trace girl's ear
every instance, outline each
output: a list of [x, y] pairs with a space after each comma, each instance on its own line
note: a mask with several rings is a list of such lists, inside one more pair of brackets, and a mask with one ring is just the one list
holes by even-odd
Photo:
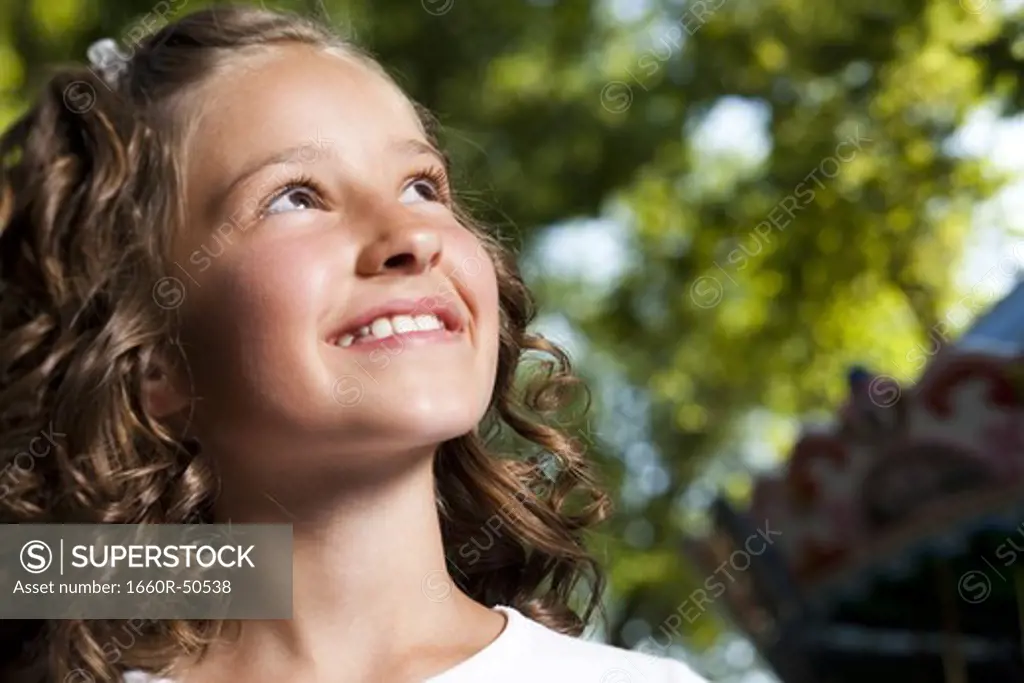
[[156, 419], [164, 419], [177, 415], [186, 409], [190, 403], [187, 393], [183, 391], [174, 367], [158, 354], [154, 354], [149, 360], [142, 383], [141, 394], [143, 408], [150, 417]]

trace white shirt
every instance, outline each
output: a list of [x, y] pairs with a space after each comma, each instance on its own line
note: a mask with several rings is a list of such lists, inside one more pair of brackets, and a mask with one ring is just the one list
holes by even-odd
[[[679, 661], [613, 647], [561, 634], [527, 618], [513, 608], [500, 606], [495, 608], [507, 616], [507, 625], [495, 640], [474, 656], [423, 683], [708, 683]], [[174, 683], [140, 672], [130, 672], [125, 675], [124, 683]]]

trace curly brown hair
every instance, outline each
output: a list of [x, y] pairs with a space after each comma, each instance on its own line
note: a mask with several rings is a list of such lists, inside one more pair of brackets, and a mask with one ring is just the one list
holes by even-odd
[[[181, 142], [187, 125], [188, 96], [223, 65], [247, 52], [278, 44], [298, 43], [339, 50], [386, 75], [371, 56], [310, 19], [256, 8], [227, 5], [191, 13], [137, 44], [113, 87], [85, 66], [62, 67], [51, 79], [33, 106], [0, 137], [0, 490], [0, 523], [209, 523], [216, 480], [203, 455], [166, 425], [148, 416], [140, 399], [140, 386], [154, 355], [176, 351], [174, 310], [157, 305], [152, 288], [169, 269], [171, 246], [183, 223]], [[603, 574], [584, 546], [584, 533], [607, 516], [608, 504], [584, 456], [583, 443], [562, 419], [565, 409], [588, 404], [587, 389], [573, 376], [567, 356], [543, 337], [526, 332], [535, 308], [508, 248], [459, 208], [457, 217], [479, 236], [496, 267], [501, 311], [500, 348], [495, 390], [482, 429], [442, 444], [433, 464], [444, 543], [452, 579], [471, 597], [484, 605], [506, 604], [563, 633], [579, 635], [600, 603]], [[5, 681], [87, 680], [116, 681], [130, 667], [166, 674], [178, 655], [199, 653], [224, 632], [225, 623], [209, 621], [25, 620], [0, 625], [0, 676]], [[485, 553], [461, 552], [495, 519], [502, 529]], [[42, 433], [56, 433], [44, 455], [24, 451]], [[418, 106], [427, 135], [436, 142], [439, 126]], [[130, 626], [133, 646], [110, 649]]]

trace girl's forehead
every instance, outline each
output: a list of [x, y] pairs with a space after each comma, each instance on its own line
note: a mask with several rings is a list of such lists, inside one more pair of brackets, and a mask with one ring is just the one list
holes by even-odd
[[385, 75], [355, 55], [304, 45], [289, 45], [268, 48], [241, 58], [213, 77], [197, 95], [198, 117], [191, 136], [191, 146], [208, 165], [232, 167], [256, 156], [271, 154], [278, 150], [329, 139], [353, 151], [395, 138], [423, 138], [423, 128], [415, 109], [407, 96]]

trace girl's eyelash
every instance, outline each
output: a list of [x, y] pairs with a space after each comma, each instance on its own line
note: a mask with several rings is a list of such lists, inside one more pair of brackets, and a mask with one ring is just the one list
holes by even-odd
[[287, 193], [297, 189], [304, 188], [310, 190], [315, 197], [318, 204], [322, 204], [325, 193], [321, 185], [308, 175], [300, 175], [285, 182], [272, 192], [262, 203], [259, 208], [259, 215], [262, 217], [266, 216], [270, 206], [276, 201]]
[[438, 201], [445, 204], [450, 204], [451, 196], [447, 172], [438, 166], [430, 166], [422, 169], [416, 173], [411, 177], [411, 181], [426, 180], [431, 182], [434, 186], [438, 194]]

